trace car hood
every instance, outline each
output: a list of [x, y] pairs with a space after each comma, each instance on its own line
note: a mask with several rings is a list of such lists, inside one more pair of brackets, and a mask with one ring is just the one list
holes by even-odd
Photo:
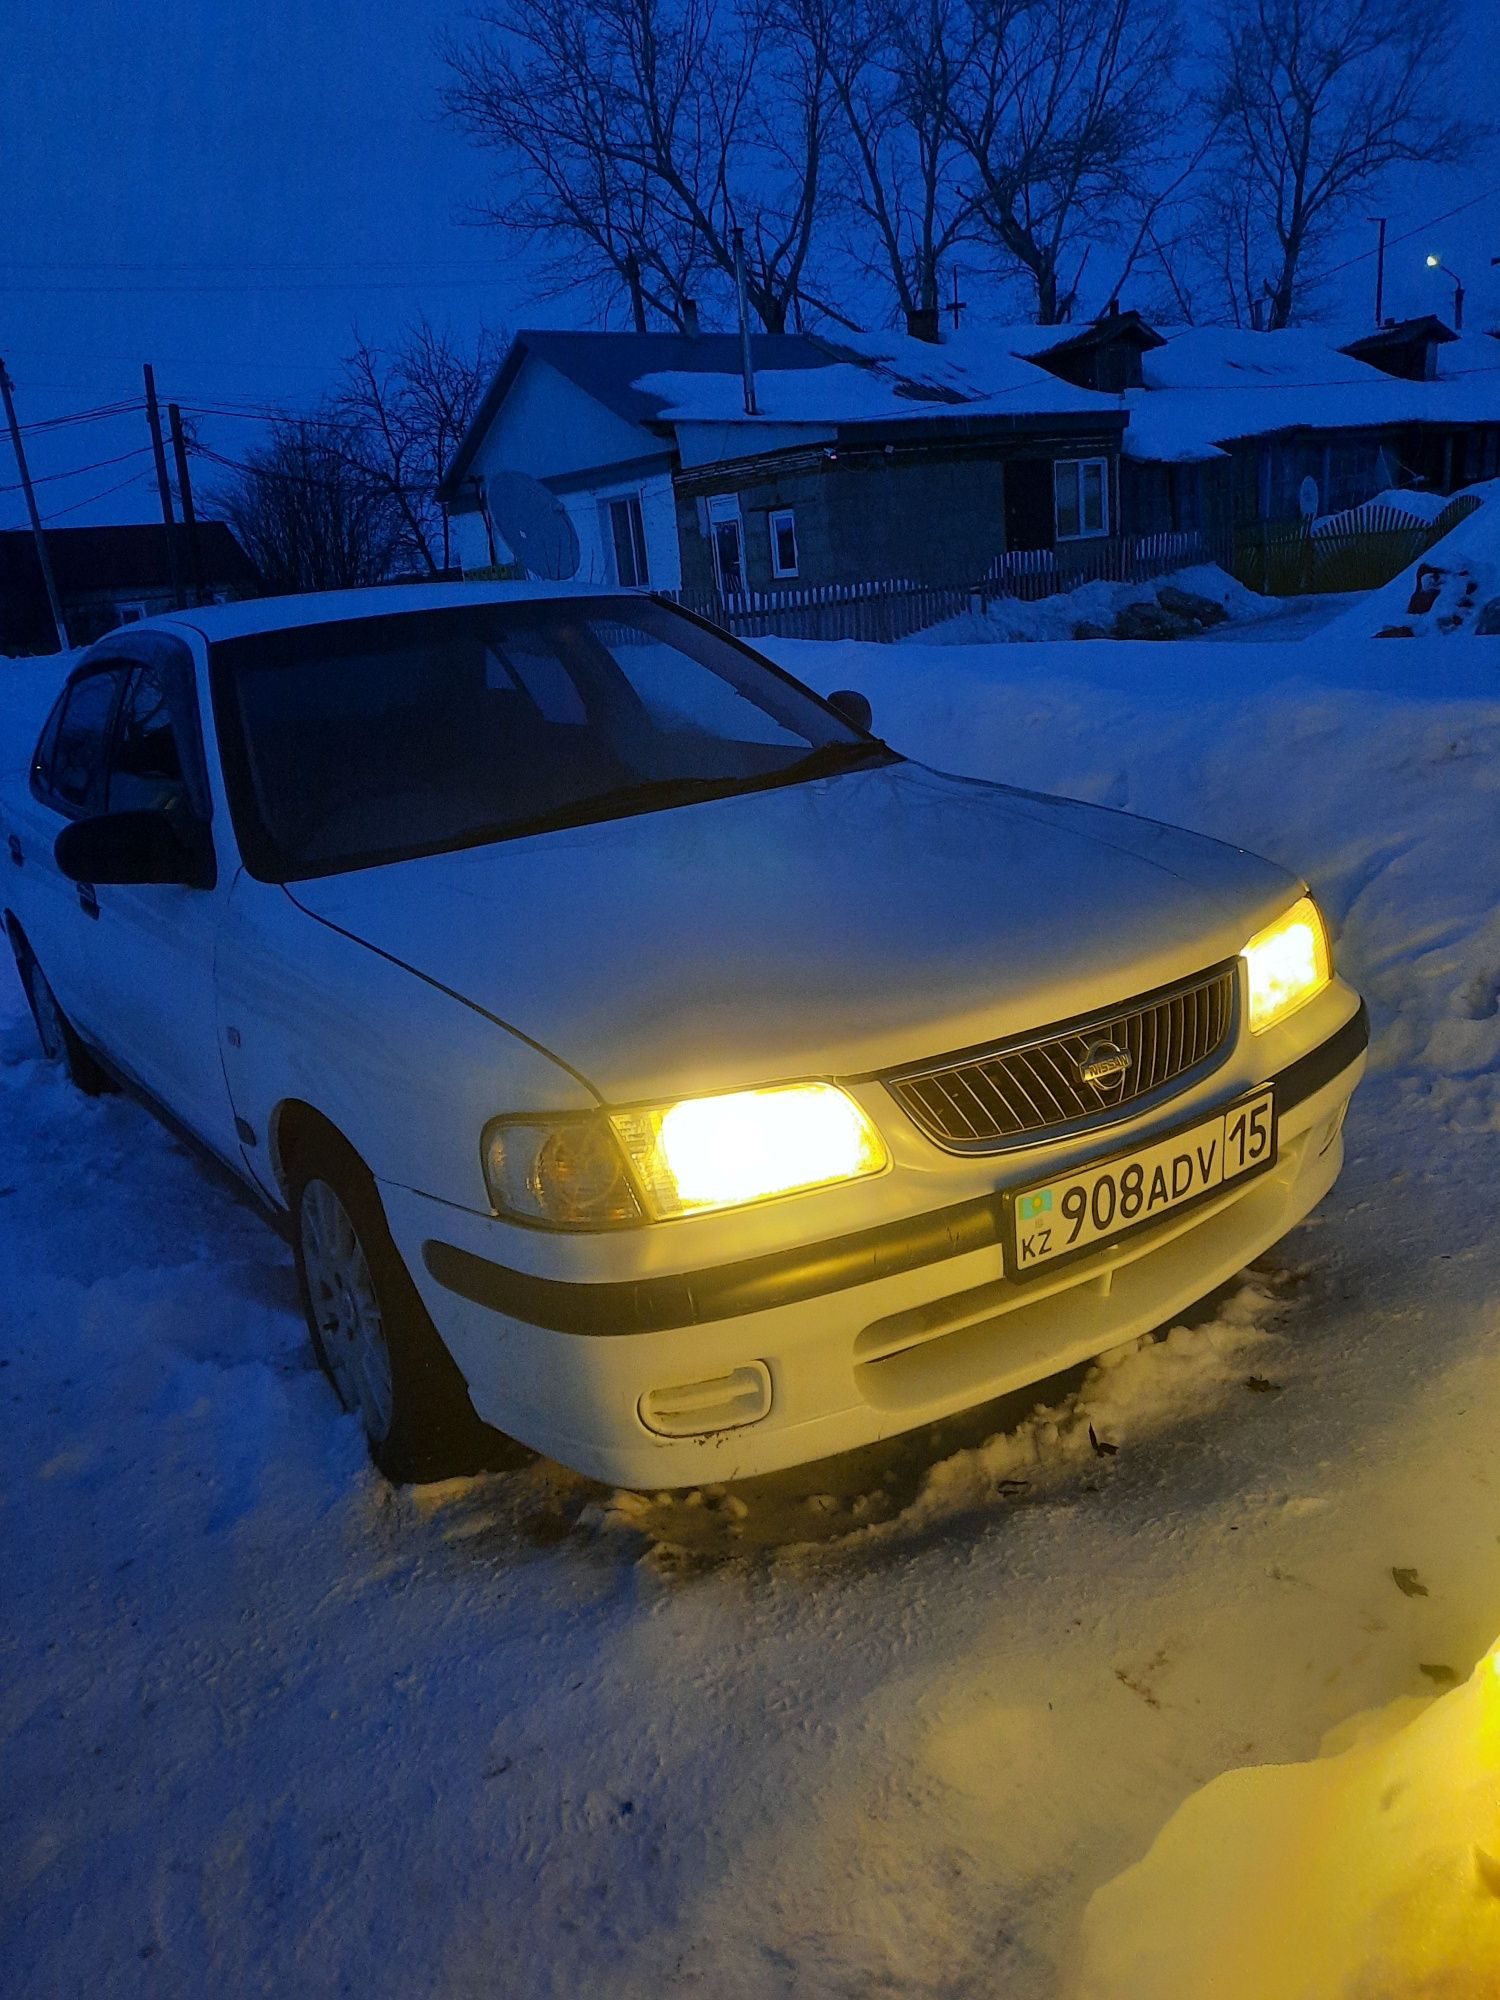
[[1102, 1008], [1229, 958], [1296, 893], [1293, 877], [1245, 851], [1131, 815], [944, 774], [905, 761], [830, 778], [535, 835], [289, 885], [302, 908], [482, 1008], [568, 1064], [611, 1103], [811, 1075], [851, 1075], [914, 1061]]

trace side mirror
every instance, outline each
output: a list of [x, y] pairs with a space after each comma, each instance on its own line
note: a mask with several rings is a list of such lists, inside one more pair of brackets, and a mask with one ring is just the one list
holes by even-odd
[[165, 811], [148, 809], [108, 813], [75, 821], [58, 833], [53, 850], [59, 870], [70, 880], [92, 885], [131, 884], [171, 884], [197, 888], [211, 886], [214, 878], [212, 855], [206, 838], [196, 826], [185, 840]]
[[862, 693], [849, 689], [840, 689], [830, 694], [827, 699], [830, 705], [857, 728], [867, 733], [871, 730], [873, 718], [871, 704]]

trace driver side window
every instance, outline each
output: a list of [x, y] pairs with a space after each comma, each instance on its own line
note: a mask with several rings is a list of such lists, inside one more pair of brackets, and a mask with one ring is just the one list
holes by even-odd
[[33, 768], [32, 781], [34, 794], [56, 809], [70, 815], [92, 814], [104, 810], [106, 749], [123, 670], [117, 667], [85, 674], [69, 684], [43, 736]]

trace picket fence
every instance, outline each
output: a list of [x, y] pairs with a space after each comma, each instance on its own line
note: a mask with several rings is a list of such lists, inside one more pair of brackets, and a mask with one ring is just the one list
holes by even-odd
[[1422, 522], [1391, 508], [1362, 508], [1312, 524], [1253, 525], [1216, 533], [1176, 532], [1140, 537], [1102, 537], [1049, 549], [1010, 552], [997, 557], [979, 579], [937, 583], [895, 578], [728, 593], [672, 591], [662, 593], [742, 637], [894, 642], [967, 611], [981, 616], [996, 599], [1042, 600], [1096, 581], [1142, 584], [1192, 564], [1216, 563], [1252, 590], [1272, 596], [1374, 589], [1401, 572], [1481, 503], [1472, 495], [1459, 495], [1431, 522]]

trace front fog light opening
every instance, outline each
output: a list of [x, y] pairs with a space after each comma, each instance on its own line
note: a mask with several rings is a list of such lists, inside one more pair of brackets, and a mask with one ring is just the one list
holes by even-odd
[[884, 1143], [864, 1111], [846, 1091], [829, 1082], [808, 1082], [688, 1099], [669, 1105], [615, 1113], [611, 1119], [651, 1213], [663, 1219], [748, 1204], [848, 1181], [883, 1171], [889, 1163]]
[[1255, 935], [1244, 948], [1249, 998], [1249, 1026], [1256, 1034], [1282, 1021], [1324, 989], [1332, 978], [1331, 954], [1325, 922], [1313, 898], [1304, 895], [1279, 919]]
[[771, 1411], [772, 1387], [769, 1369], [762, 1360], [741, 1365], [721, 1376], [646, 1392], [640, 1399], [637, 1412], [644, 1427], [660, 1436], [678, 1438], [703, 1436], [760, 1422]]

